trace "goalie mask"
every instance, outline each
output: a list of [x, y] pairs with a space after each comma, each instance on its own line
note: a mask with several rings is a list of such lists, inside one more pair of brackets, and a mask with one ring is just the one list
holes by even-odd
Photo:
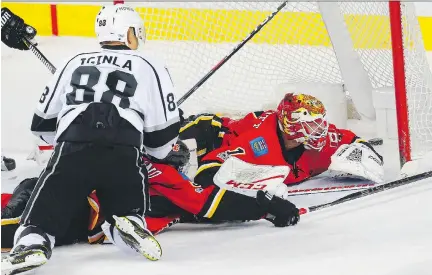
[[325, 147], [328, 129], [328, 123], [326, 119], [326, 111], [324, 105], [316, 98], [312, 96], [304, 94], [300, 94], [288, 93], [280, 103], [277, 108], [278, 122], [279, 127], [283, 134], [288, 139], [303, 143], [306, 149], [320, 150]]

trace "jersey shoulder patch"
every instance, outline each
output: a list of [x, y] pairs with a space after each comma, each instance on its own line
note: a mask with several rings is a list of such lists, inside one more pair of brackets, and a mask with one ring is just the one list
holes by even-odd
[[259, 137], [250, 141], [249, 143], [253, 151], [255, 156], [257, 157], [265, 155], [268, 153], [268, 147], [263, 137]]

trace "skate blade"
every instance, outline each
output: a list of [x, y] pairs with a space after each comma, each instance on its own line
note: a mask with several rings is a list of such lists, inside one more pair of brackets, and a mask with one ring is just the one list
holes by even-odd
[[136, 231], [134, 226], [127, 218], [121, 217], [113, 216], [116, 222], [117, 229], [125, 233], [130, 235], [139, 243], [139, 247], [133, 247], [141, 254], [149, 260], [156, 261], [160, 259], [162, 255], [162, 249], [159, 243], [153, 236], [149, 234], [144, 236], [140, 236]]
[[25, 260], [19, 263], [15, 264], [14, 264], [10, 262], [9, 257], [2, 258], [1, 265], [1, 275], [12, 275], [17, 274], [31, 270], [40, 266], [46, 263], [47, 259], [43, 252], [39, 252], [28, 256], [23, 259]]

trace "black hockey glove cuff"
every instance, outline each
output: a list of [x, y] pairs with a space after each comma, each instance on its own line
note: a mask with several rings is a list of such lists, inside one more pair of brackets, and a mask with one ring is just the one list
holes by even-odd
[[35, 28], [29, 25], [25, 24], [23, 19], [13, 13], [7, 8], [1, 8], [1, 23], [2, 21], [1, 30], [1, 39], [4, 44], [11, 48], [22, 50], [27, 50], [29, 49], [23, 41], [22, 39], [25, 38], [31, 40], [36, 36], [37, 32]]
[[279, 197], [272, 195], [267, 191], [258, 190], [256, 198], [257, 202], [260, 207], [264, 209], [267, 214], [265, 219], [271, 222], [277, 227], [284, 227], [294, 225], [298, 223], [300, 218], [298, 208], [292, 203]]

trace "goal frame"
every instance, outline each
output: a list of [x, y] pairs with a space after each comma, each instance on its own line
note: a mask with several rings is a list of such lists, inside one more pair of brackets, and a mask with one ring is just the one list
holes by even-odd
[[[402, 168], [404, 163], [411, 161], [411, 143], [408, 111], [409, 113], [407, 94], [405, 68], [404, 54], [403, 33], [402, 22], [401, 1], [388, 1], [390, 23], [392, 56], [393, 66], [396, 109], [399, 152], [400, 156], [400, 164]], [[126, 1], [120, 0], [114, 0], [113, 4], [122, 4]]]

